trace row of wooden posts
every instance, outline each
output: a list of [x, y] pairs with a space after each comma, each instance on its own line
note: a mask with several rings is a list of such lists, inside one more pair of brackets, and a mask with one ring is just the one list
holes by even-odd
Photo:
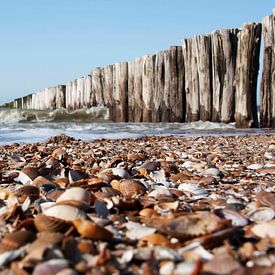
[[[8, 107], [28, 109], [54, 109], [63, 107], [71, 110], [96, 106], [105, 106], [109, 109], [110, 119], [117, 122], [190, 122], [198, 120], [229, 123], [236, 122], [236, 127], [242, 128], [259, 127], [275, 127], [275, 9], [272, 16], [264, 17], [263, 24], [257, 23], [245, 23], [242, 29], [233, 29], [219, 30], [206, 35], [199, 35], [182, 41], [182, 46], [173, 46], [154, 55], [147, 55], [129, 62], [118, 63], [101, 68], [96, 68], [87, 76], [53, 88], [48, 88], [7, 104]], [[260, 122], [258, 121], [257, 108], [257, 84], [259, 68], [261, 38], [263, 38], [263, 68], [260, 97]]]

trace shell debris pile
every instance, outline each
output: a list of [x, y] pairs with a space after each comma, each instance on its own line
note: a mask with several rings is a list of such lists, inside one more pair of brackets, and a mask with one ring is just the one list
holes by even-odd
[[61, 134], [42, 143], [6, 145], [0, 148], [0, 274], [147, 274], [175, 275], [180, 274], [275, 274], [275, 137], [271, 135], [199, 137], [146, 137], [134, 139], [108, 140], [104, 139], [86, 143]]

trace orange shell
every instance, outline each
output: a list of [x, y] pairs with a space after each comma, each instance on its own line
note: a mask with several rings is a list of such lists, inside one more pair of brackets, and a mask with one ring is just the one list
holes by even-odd
[[90, 240], [99, 241], [97, 240], [107, 241], [111, 239], [113, 235], [112, 233], [103, 227], [100, 226], [90, 221], [81, 219], [77, 219], [73, 221], [75, 227], [78, 232], [82, 237], [92, 239]]

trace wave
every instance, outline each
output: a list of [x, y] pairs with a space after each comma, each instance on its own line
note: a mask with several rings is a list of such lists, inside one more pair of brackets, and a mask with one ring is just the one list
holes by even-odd
[[4, 124], [9, 123], [21, 123], [44, 122], [99, 122], [108, 120], [109, 116], [108, 109], [104, 107], [93, 107], [88, 109], [82, 109], [71, 111], [64, 108], [59, 109], [52, 111], [27, 110], [15, 109], [0, 109], [0, 123]]

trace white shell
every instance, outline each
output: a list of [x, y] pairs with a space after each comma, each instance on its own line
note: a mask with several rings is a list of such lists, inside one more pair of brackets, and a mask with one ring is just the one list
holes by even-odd
[[43, 212], [45, 215], [54, 217], [68, 221], [73, 221], [78, 218], [87, 219], [87, 217], [84, 211], [75, 207], [67, 205], [53, 205], [52, 207], [48, 208]]
[[267, 222], [273, 219], [273, 218], [275, 214], [274, 210], [271, 208], [265, 207], [261, 207], [249, 213], [248, 216], [250, 220], [255, 222], [258, 223], [262, 223]]
[[178, 187], [179, 190], [187, 193], [191, 193], [193, 195], [208, 195], [208, 191], [206, 189], [200, 188], [197, 184], [191, 183], [182, 183], [184, 184], [180, 184]]
[[258, 164], [252, 164], [248, 166], [247, 169], [255, 170], [260, 169], [263, 167], [262, 165]]
[[73, 187], [69, 189], [68, 189], [63, 193], [60, 195], [56, 201], [57, 202], [72, 200], [77, 201], [83, 202], [89, 204], [90, 204], [91, 194], [86, 190], [82, 188], [78, 187]]

